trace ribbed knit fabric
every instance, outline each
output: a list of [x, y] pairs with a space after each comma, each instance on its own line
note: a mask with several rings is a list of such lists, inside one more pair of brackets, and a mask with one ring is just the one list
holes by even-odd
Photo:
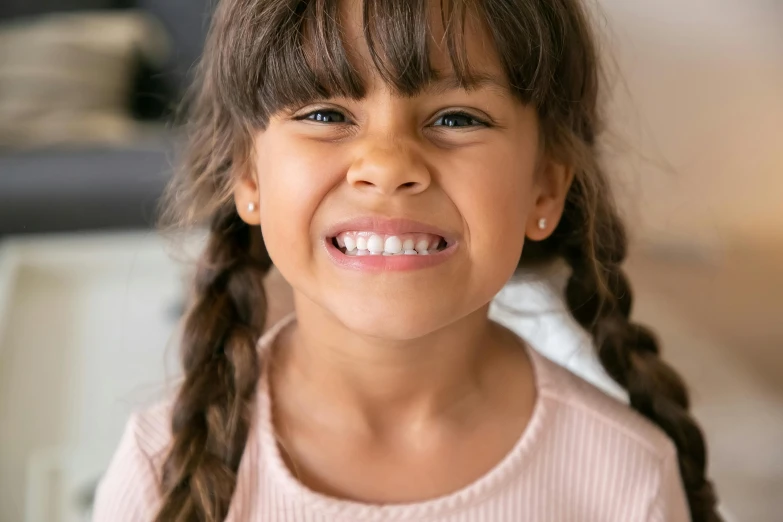
[[[685, 522], [689, 517], [673, 444], [659, 429], [625, 406], [531, 350], [538, 395], [530, 422], [513, 449], [493, 469], [467, 487], [446, 496], [412, 504], [370, 505], [330, 498], [305, 488], [288, 470], [278, 450], [271, 417], [270, 397], [266, 375], [261, 378], [255, 417], [241, 464], [228, 522], [360, 522], [403, 521], [454, 522], [623, 522], [650, 521]], [[158, 489], [160, 470], [170, 439], [170, 404], [163, 404], [132, 417], [113, 460], [98, 489], [94, 515], [94, 522], [147, 522], [153, 520], [160, 501]], [[262, 357], [289, 319], [273, 327], [259, 342]]]

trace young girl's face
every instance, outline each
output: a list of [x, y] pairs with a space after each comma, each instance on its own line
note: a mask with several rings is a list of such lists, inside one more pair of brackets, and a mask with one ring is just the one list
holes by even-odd
[[[258, 214], [266, 245], [276, 266], [298, 294], [353, 331], [370, 336], [398, 340], [421, 337], [476, 312], [481, 313], [513, 273], [519, 261], [526, 235], [541, 240], [547, 232], [538, 228], [540, 218], [547, 218], [550, 232], [559, 216], [568, 182], [566, 169], [547, 162], [539, 153], [537, 113], [513, 97], [491, 41], [479, 26], [468, 27], [466, 41], [470, 70], [484, 78], [477, 87], [466, 91], [455, 84], [448, 55], [439, 37], [440, 13], [433, 13], [432, 63], [442, 76], [417, 95], [406, 97], [395, 92], [377, 73], [362, 35], [360, 9], [348, 7], [345, 13], [345, 41], [355, 43], [346, 51], [368, 86], [364, 99], [335, 98], [320, 100], [274, 114], [265, 130], [255, 136], [255, 179], [238, 185], [237, 202], [258, 201]], [[398, 255], [372, 255], [379, 250]]]

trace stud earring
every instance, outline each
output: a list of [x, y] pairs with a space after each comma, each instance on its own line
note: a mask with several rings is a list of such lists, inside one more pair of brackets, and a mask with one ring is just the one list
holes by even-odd
[[249, 202], [247, 207], [248, 211], [252, 213], [256, 210], [256, 206], [255, 203], [251, 202]]
[[538, 222], [538, 228], [541, 230], [545, 230], [547, 227], [547, 222], [546, 218], [540, 218]]

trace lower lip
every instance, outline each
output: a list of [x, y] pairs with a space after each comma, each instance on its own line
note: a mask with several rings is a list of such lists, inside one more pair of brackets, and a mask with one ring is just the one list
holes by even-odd
[[324, 243], [329, 256], [335, 264], [342, 268], [359, 271], [379, 272], [388, 271], [407, 271], [428, 268], [438, 265], [446, 261], [456, 252], [457, 243], [451, 244], [441, 251], [424, 255], [394, 255], [390, 256], [382, 255], [350, 256], [346, 255], [333, 244], [331, 240], [325, 240]]

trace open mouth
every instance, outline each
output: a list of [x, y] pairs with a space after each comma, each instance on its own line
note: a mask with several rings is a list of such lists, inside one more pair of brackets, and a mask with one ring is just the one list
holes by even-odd
[[333, 245], [344, 254], [348, 256], [395, 256], [402, 255], [415, 256], [436, 254], [446, 249], [449, 245], [443, 237], [437, 235], [424, 233], [409, 233], [393, 235], [381, 234], [373, 232], [357, 231], [350, 231], [341, 233], [331, 239]]

